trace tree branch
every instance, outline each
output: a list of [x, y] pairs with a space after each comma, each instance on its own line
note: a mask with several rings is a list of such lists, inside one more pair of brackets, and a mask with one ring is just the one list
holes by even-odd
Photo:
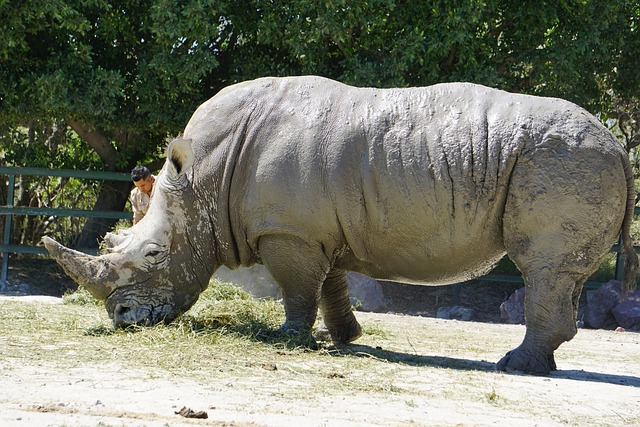
[[640, 133], [637, 133], [631, 138], [627, 144], [626, 149], [627, 153], [628, 152], [632, 151], [630, 150], [640, 145]]
[[107, 137], [99, 131], [75, 120], [69, 120], [68, 124], [90, 147], [94, 149], [99, 156], [103, 161], [107, 170], [113, 172], [116, 168], [116, 160], [117, 152]]

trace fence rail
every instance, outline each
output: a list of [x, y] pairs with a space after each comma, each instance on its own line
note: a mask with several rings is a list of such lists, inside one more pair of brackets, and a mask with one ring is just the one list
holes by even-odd
[[14, 206], [15, 190], [15, 176], [47, 176], [109, 181], [130, 181], [130, 175], [125, 173], [98, 171], [90, 171], [25, 167], [12, 167], [0, 166], [0, 175], [7, 175], [7, 206], [0, 206], [0, 215], [6, 216], [3, 239], [0, 248], [2, 255], [2, 265], [0, 275], [0, 292], [5, 292], [8, 271], [9, 253], [46, 254], [46, 249], [39, 246], [15, 245], [10, 243], [14, 215], [43, 216], [56, 216], [121, 219], [130, 219], [132, 214], [128, 212], [116, 211], [101, 211], [77, 209], [38, 207], [24, 207]]

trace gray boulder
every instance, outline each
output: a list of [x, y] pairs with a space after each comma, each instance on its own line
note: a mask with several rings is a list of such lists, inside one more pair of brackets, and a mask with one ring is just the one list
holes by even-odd
[[388, 302], [384, 296], [381, 285], [378, 281], [365, 275], [353, 272], [347, 272], [347, 282], [352, 305], [361, 311], [377, 312], [387, 310]]
[[525, 324], [524, 308], [525, 292], [525, 287], [518, 289], [505, 301], [500, 306], [500, 312], [503, 322], [510, 324]]
[[592, 328], [599, 329], [607, 329], [611, 330], [616, 328], [618, 324], [612, 312], [613, 308], [618, 304], [621, 294], [621, 283], [615, 280], [611, 280], [603, 285], [596, 291], [592, 293], [584, 313], [584, 320], [586, 325]]
[[[241, 267], [235, 270], [231, 270], [223, 266], [218, 269], [214, 277], [219, 280], [235, 284], [251, 294], [255, 297], [260, 298], [270, 298], [277, 299], [282, 298], [281, 291], [275, 283], [266, 268], [261, 265], [254, 265], [250, 267]], [[381, 285], [378, 281], [358, 273], [347, 272], [347, 282], [352, 304], [359, 310], [364, 311], [385, 311], [388, 305], [388, 301], [384, 296]]]
[[620, 326], [621, 326], [627, 330], [640, 331], [640, 290], [636, 290], [628, 294], [625, 300], [617, 304], [612, 310], [613, 315]]
[[263, 265], [254, 265], [250, 267], [243, 267], [233, 270], [223, 266], [216, 271], [214, 278], [224, 282], [232, 283], [248, 292], [256, 298], [269, 298], [278, 299], [282, 298], [280, 290], [271, 277], [269, 273]]

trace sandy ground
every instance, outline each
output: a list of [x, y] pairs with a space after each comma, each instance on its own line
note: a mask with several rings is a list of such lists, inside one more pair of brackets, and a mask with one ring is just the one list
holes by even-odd
[[[518, 344], [524, 333], [523, 326], [463, 322], [420, 317], [369, 313], [357, 313], [360, 323], [379, 326], [390, 331], [387, 337], [363, 341], [363, 355], [372, 347], [382, 347], [388, 356], [371, 361], [371, 372], [349, 371], [348, 360], [336, 360], [332, 366], [318, 366], [318, 370], [368, 376], [381, 386], [370, 391], [352, 388], [336, 374], [334, 393], [304, 393], [313, 387], [308, 376], [299, 374], [305, 367], [281, 357], [275, 370], [261, 368], [246, 372], [222, 371], [205, 378], [185, 378], [166, 370], [128, 368], [125, 359], [107, 357], [100, 367], [80, 363], [63, 369], [35, 356], [27, 360], [7, 357], [0, 352], [0, 426], [7, 426], [245, 426], [366, 426], [497, 425], [539, 426], [568, 425], [640, 425], [640, 333], [582, 330], [575, 339], [563, 345], [555, 355], [560, 370], [547, 377], [541, 377], [496, 373], [492, 365], [507, 350]], [[183, 407], [207, 413], [208, 419], [186, 418], [176, 414]], [[60, 301], [54, 298], [40, 298], [33, 302], [19, 298], [20, 304], [32, 304], [34, 308]], [[393, 355], [400, 353], [415, 354], [413, 363], [393, 363]], [[66, 351], [72, 354], [77, 343], [64, 343]], [[0, 346], [8, 343], [0, 337]]]

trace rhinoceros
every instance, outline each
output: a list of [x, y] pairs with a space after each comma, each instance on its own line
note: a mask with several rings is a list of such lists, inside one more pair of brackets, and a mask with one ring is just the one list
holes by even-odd
[[263, 263], [281, 289], [286, 316], [283, 328], [292, 331], [310, 330], [319, 309], [333, 342], [348, 343], [362, 335], [347, 294], [346, 271], [354, 271], [380, 279], [419, 284], [445, 284], [469, 280], [487, 273], [506, 254], [522, 272], [526, 287], [526, 332], [522, 344], [505, 355], [496, 365], [499, 370], [544, 374], [556, 368], [553, 352], [576, 334], [576, 311], [582, 286], [621, 233], [626, 265], [625, 287], [634, 287], [638, 261], [629, 234], [635, 195], [631, 168], [626, 153], [614, 136], [588, 112], [564, 100], [513, 94], [469, 83], [440, 84], [428, 87], [393, 89], [355, 88], [321, 77], [262, 78], [227, 87], [195, 110], [182, 135], [168, 144], [165, 164], [157, 179], [148, 215], [127, 233], [114, 236], [117, 243], [107, 255], [91, 256], [66, 248], [46, 236], [43, 243], [70, 276], [103, 301], [115, 326], [169, 322], [192, 306], [219, 266], [236, 267]]

